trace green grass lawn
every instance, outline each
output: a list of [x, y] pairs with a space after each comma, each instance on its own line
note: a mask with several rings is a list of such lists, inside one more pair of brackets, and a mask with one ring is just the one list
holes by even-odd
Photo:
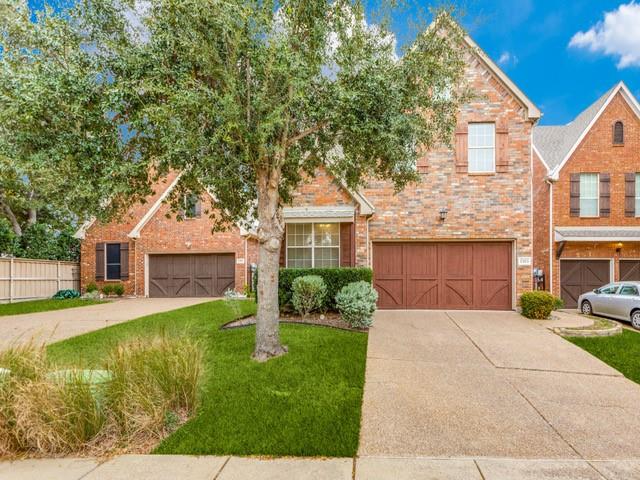
[[567, 339], [592, 354], [622, 373], [628, 378], [640, 384], [640, 334], [626, 329], [619, 335], [608, 337], [601, 337], [589, 338], [575, 337]]
[[86, 306], [105, 302], [105, 300], [76, 298], [74, 299], [48, 299], [27, 301], [12, 303], [0, 304], [0, 316], [14, 315], [31, 313], [49, 311]]
[[[205, 369], [201, 404], [195, 417], [162, 442], [155, 451], [164, 454], [207, 454], [325, 456], [354, 456], [357, 450], [364, 377], [367, 334], [314, 326], [282, 324], [281, 338], [289, 348], [288, 354], [265, 363], [254, 362], [250, 358], [254, 343], [255, 327], [250, 327], [221, 331], [219, 326], [237, 317], [224, 301], [215, 301], [168, 312], [152, 315], [60, 342], [48, 347], [49, 358], [60, 364], [90, 367], [99, 365], [110, 347], [121, 340], [163, 333], [171, 336], [186, 335], [199, 340], [205, 349]], [[242, 305], [242, 316], [255, 312], [255, 304], [246, 300]]]

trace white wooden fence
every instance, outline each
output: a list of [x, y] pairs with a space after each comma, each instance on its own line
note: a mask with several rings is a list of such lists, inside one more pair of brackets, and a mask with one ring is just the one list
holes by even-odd
[[79, 290], [80, 284], [79, 263], [75, 262], [12, 258], [0, 258], [0, 303], [50, 297], [62, 289], [74, 289]]

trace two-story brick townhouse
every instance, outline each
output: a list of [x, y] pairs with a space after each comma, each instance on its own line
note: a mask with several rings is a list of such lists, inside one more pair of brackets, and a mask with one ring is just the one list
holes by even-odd
[[[519, 295], [532, 287], [532, 128], [541, 115], [538, 109], [481, 49], [470, 38], [466, 38], [466, 78], [478, 96], [461, 109], [452, 149], [444, 146], [423, 156], [416, 167], [421, 179], [398, 194], [387, 181], [372, 181], [360, 192], [351, 192], [322, 169], [300, 187], [291, 205], [284, 207], [286, 229], [280, 265], [294, 267], [372, 266], [381, 308], [514, 309]], [[213, 295], [232, 285], [239, 289], [247, 280], [246, 264], [256, 262], [255, 239], [241, 229], [211, 235], [207, 217], [195, 211], [183, 223], [167, 217], [163, 198], [175, 179], [169, 179], [144, 206], [136, 206], [123, 220], [107, 225], [89, 224], [77, 234], [83, 236], [81, 265], [83, 285], [96, 279], [100, 282], [122, 278], [129, 293], [152, 296]], [[210, 197], [202, 196], [203, 209], [214, 208]]]
[[620, 82], [607, 92], [568, 124], [561, 126], [536, 126], [534, 130], [534, 267], [544, 271], [546, 288], [563, 299], [566, 307], [576, 307], [579, 294], [613, 281], [622, 280], [640, 280], [640, 105], [626, 86]]

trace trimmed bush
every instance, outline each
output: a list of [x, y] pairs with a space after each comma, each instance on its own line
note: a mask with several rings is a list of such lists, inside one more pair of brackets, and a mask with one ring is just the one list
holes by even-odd
[[327, 287], [322, 277], [314, 274], [295, 278], [292, 284], [292, 303], [295, 310], [301, 315], [305, 317], [311, 312], [324, 306], [327, 292]]
[[125, 290], [124, 285], [122, 284], [115, 284], [113, 287], [113, 293], [118, 296], [122, 296], [124, 294]]
[[547, 319], [553, 310], [558, 308], [562, 303], [562, 301], [550, 293], [545, 291], [531, 291], [523, 293], [520, 299], [520, 304], [522, 311], [522, 315], [531, 319]]
[[279, 272], [279, 303], [281, 308], [292, 305], [292, 285], [294, 280], [299, 277], [310, 275], [321, 276], [327, 288], [327, 293], [324, 307], [331, 310], [335, 310], [336, 306], [335, 301], [336, 294], [344, 287], [350, 283], [361, 281], [371, 284], [373, 275], [371, 268], [350, 267], [348, 268], [314, 268], [303, 269], [281, 268]]
[[114, 284], [108, 284], [104, 285], [102, 289], [102, 293], [107, 296], [114, 295], [121, 296], [124, 294], [125, 288], [124, 290], [124, 285], [120, 283], [116, 283]]
[[360, 328], [369, 327], [373, 321], [373, 315], [376, 309], [376, 303], [378, 298], [378, 294], [371, 284], [364, 281], [360, 281], [349, 284], [341, 289], [335, 299], [337, 308], [344, 320], [348, 322], [351, 327]]
[[91, 293], [99, 290], [95, 282], [90, 282], [86, 287], [86, 293]]

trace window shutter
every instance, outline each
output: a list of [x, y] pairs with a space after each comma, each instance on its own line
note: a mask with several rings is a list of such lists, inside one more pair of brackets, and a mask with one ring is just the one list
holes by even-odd
[[129, 278], [129, 246], [128, 242], [124, 242], [120, 244], [120, 279], [125, 280]]
[[195, 217], [197, 218], [201, 217], [202, 211], [202, 203], [200, 199], [198, 199], [195, 204]]
[[349, 223], [340, 223], [340, 267], [350, 267], [354, 266], [354, 251], [353, 253], [354, 245], [354, 228], [355, 224], [353, 222]]
[[286, 267], [286, 227], [285, 225], [285, 230], [281, 241], [280, 254], [279, 261], [279, 265], [282, 269]]
[[625, 217], [633, 217], [636, 215], [635, 208], [635, 198], [636, 190], [637, 186], [635, 181], [636, 177], [636, 173], [626, 173], [625, 176]]
[[599, 213], [601, 217], [610, 217], [610, 173], [600, 173], [599, 176], [599, 181], [600, 185], [599, 190], [600, 202], [600, 211]]
[[572, 173], [570, 177], [570, 216], [574, 217], [578, 217], [580, 214], [580, 173]]
[[509, 163], [508, 134], [508, 126], [505, 120], [499, 120], [496, 124], [496, 173], [504, 173], [508, 172]]
[[455, 132], [456, 138], [456, 173], [468, 173], [468, 123], [458, 124]]
[[95, 277], [96, 281], [100, 281], [104, 280], [105, 276], [105, 242], [96, 243], [95, 250]]

